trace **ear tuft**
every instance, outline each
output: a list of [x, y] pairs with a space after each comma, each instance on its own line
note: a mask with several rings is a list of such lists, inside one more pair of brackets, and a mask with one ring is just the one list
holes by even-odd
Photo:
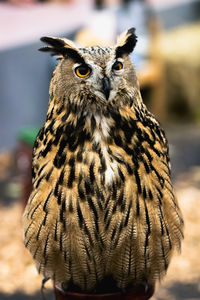
[[46, 52], [50, 52], [52, 56], [57, 55], [65, 56], [66, 52], [65, 49], [65, 45], [64, 40], [59, 38], [53, 37], [42, 37], [40, 40], [45, 43], [49, 45], [50, 46], [43, 47], [39, 49], [39, 51]]
[[46, 52], [50, 52], [52, 56], [70, 57], [72, 59], [76, 62], [79, 63], [84, 64], [85, 62], [78, 49], [73, 42], [65, 38], [49, 37], [42, 37], [40, 40], [45, 43], [49, 45], [39, 49], [39, 51]]
[[135, 34], [135, 28], [130, 28], [130, 29], [124, 32], [119, 36], [117, 40], [116, 51], [116, 58], [121, 57], [125, 55], [129, 55], [133, 50], [137, 42], [137, 37]]

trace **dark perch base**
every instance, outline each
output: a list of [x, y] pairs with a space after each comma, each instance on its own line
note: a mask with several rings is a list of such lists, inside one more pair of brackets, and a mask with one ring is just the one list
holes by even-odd
[[145, 294], [144, 289], [139, 288], [135, 288], [128, 291], [124, 294], [120, 292], [105, 294], [85, 294], [70, 292], [61, 292], [59, 289], [55, 288], [56, 300], [146, 300], [151, 298], [154, 292], [154, 287], [152, 286], [151, 285]]

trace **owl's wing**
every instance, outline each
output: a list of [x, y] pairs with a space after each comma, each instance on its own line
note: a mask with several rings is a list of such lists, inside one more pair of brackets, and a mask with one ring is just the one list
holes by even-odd
[[170, 165], [168, 151], [168, 144], [164, 133], [159, 124], [151, 114], [147, 113], [140, 115], [139, 111], [133, 114], [130, 112], [121, 112], [127, 116], [127, 122], [121, 125], [122, 128], [120, 137], [113, 137], [119, 146], [116, 151], [114, 146], [110, 146], [111, 152], [117, 156], [117, 159], [121, 161], [120, 171], [123, 175], [125, 179], [116, 198], [116, 202], [119, 204], [115, 210], [111, 207], [109, 214], [113, 211], [115, 211], [110, 225], [113, 230], [113, 241], [112, 245], [115, 245], [116, 251], [110, 266], [116, 278], [123, 274], [118, 271], [122, 269], [124, 273], [123, 278], [127, 278], [135, 275], [138, 278], [146, 277], [152, 281], [152, 282], [161, 277], [167, 270], [171, 256], [175, 248], [180, 248], [180, 243], [183, 236], [183, 222], [182, 217], [172, 185], [170, 174]]
[[[87, 180], [91, 171], [86, 164], [81, 166], [79, 170], [75, 165], [76, 161], [72, 152], [67, 152], [62, 149], [62, 141], [59, 141], [59, 137], [64, 136], [62, 129], [58, 127], [53, 136], [47, 122], [44, 127], [40, 130], [34, 146], [33, 157], [33, 191], [30, 197], [23, 216], [24, 236], [25, 245], [31, 252], [36, 264], [38, 271], [46, 277], [49, 277], [59, 283], [65, 282], [67, 285], [73, 278], [73, 283], [86, 289], [92, 289], [97, 280], [97, 277], [102, 278], [104, 267], [103, 259], [101, 254], [104, 243], [99, 233], [102, 229], [103, 223], [97, 223], [98, 208], [95, 207], [96, 197], [97, 192], [101, 196], [101, 192], [96, 190], [95, 196], [91, 185]], [[63, 159], [66, 159], [67, 163], [63, 164]], [[57, 154], [59, 154], [59, 160], [57, 160]], [[101, 205], [99, 198], [99, 208]]]

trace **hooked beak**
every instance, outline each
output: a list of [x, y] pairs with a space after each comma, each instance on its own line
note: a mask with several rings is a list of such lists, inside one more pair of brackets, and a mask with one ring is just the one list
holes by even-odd
[[107, 101], [109, 99], [110, 91], [110, 83], [109, 78], [105, 76], [102, 80], [103, 86], [103, 91], [105, 95]]

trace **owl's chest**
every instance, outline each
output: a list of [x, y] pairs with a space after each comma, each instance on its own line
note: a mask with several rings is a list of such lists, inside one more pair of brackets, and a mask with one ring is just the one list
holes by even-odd
[[88, 117], [81, 131], [71, 126], [70, 128], [66, 127], [61, 136], [57, 138], [58, 130], [54, 130], [55, 134], [53, 137], [49, 135], [47, 137], [47, 142], [45, 147], [38, 148], [37, 151], [39, 153], [40, 165], [45, 166], [42, 172], [47, 174], [49, 179], [57, 181], [57, 178], [63, 177], [62, 182], [70, 188], [78, 186], [84, 182], [88, 185], [93, 186], [96, 184], [99, 186], [111, 186], [113, 182], [123, 181], [127, 174], [129, 166], [128, 162], [129, 158], [126, 154], [122, 147], [117, 145], [114, 140], [114, 135], [119, 134], [113, 124], [113, 120], [95, 115]]
[[113, 181], [116, 181], [119, 176], [118, 173], [118, 163], [112, 157], [109, 152], [109, 147], [104, 145], [100, 144], [98, 148], [94, 151], [94, 149], [86, 149], [83, 153], [83, 164], [86, 163], [86, 169], [84, 165], [80, 164], [80, 171], [85, 170], [85, 176], [89, 178], [91, 182], [93, 182], [92, 178], [94, 177], [96, 183], [101, 183], [101, 185], [108, 185], [112, 184]]
[[96, 124], [95, 128], [92, 135], [91, 143], [86, 143], [83, 149], [83, 161], [88, 165], [89, 171], [89, 175], [91, 178], [91, 173], [94, 173], [95, 177], [101, 181], [104, 185], [109, 185], [118, 178], [118, 162], [114, 157], [112, 152], [110, 148], [110, 141], [112, 144], [112, 135], [111, 122], [105, 118], [101, 118], [97, 115], [93, 116]]

